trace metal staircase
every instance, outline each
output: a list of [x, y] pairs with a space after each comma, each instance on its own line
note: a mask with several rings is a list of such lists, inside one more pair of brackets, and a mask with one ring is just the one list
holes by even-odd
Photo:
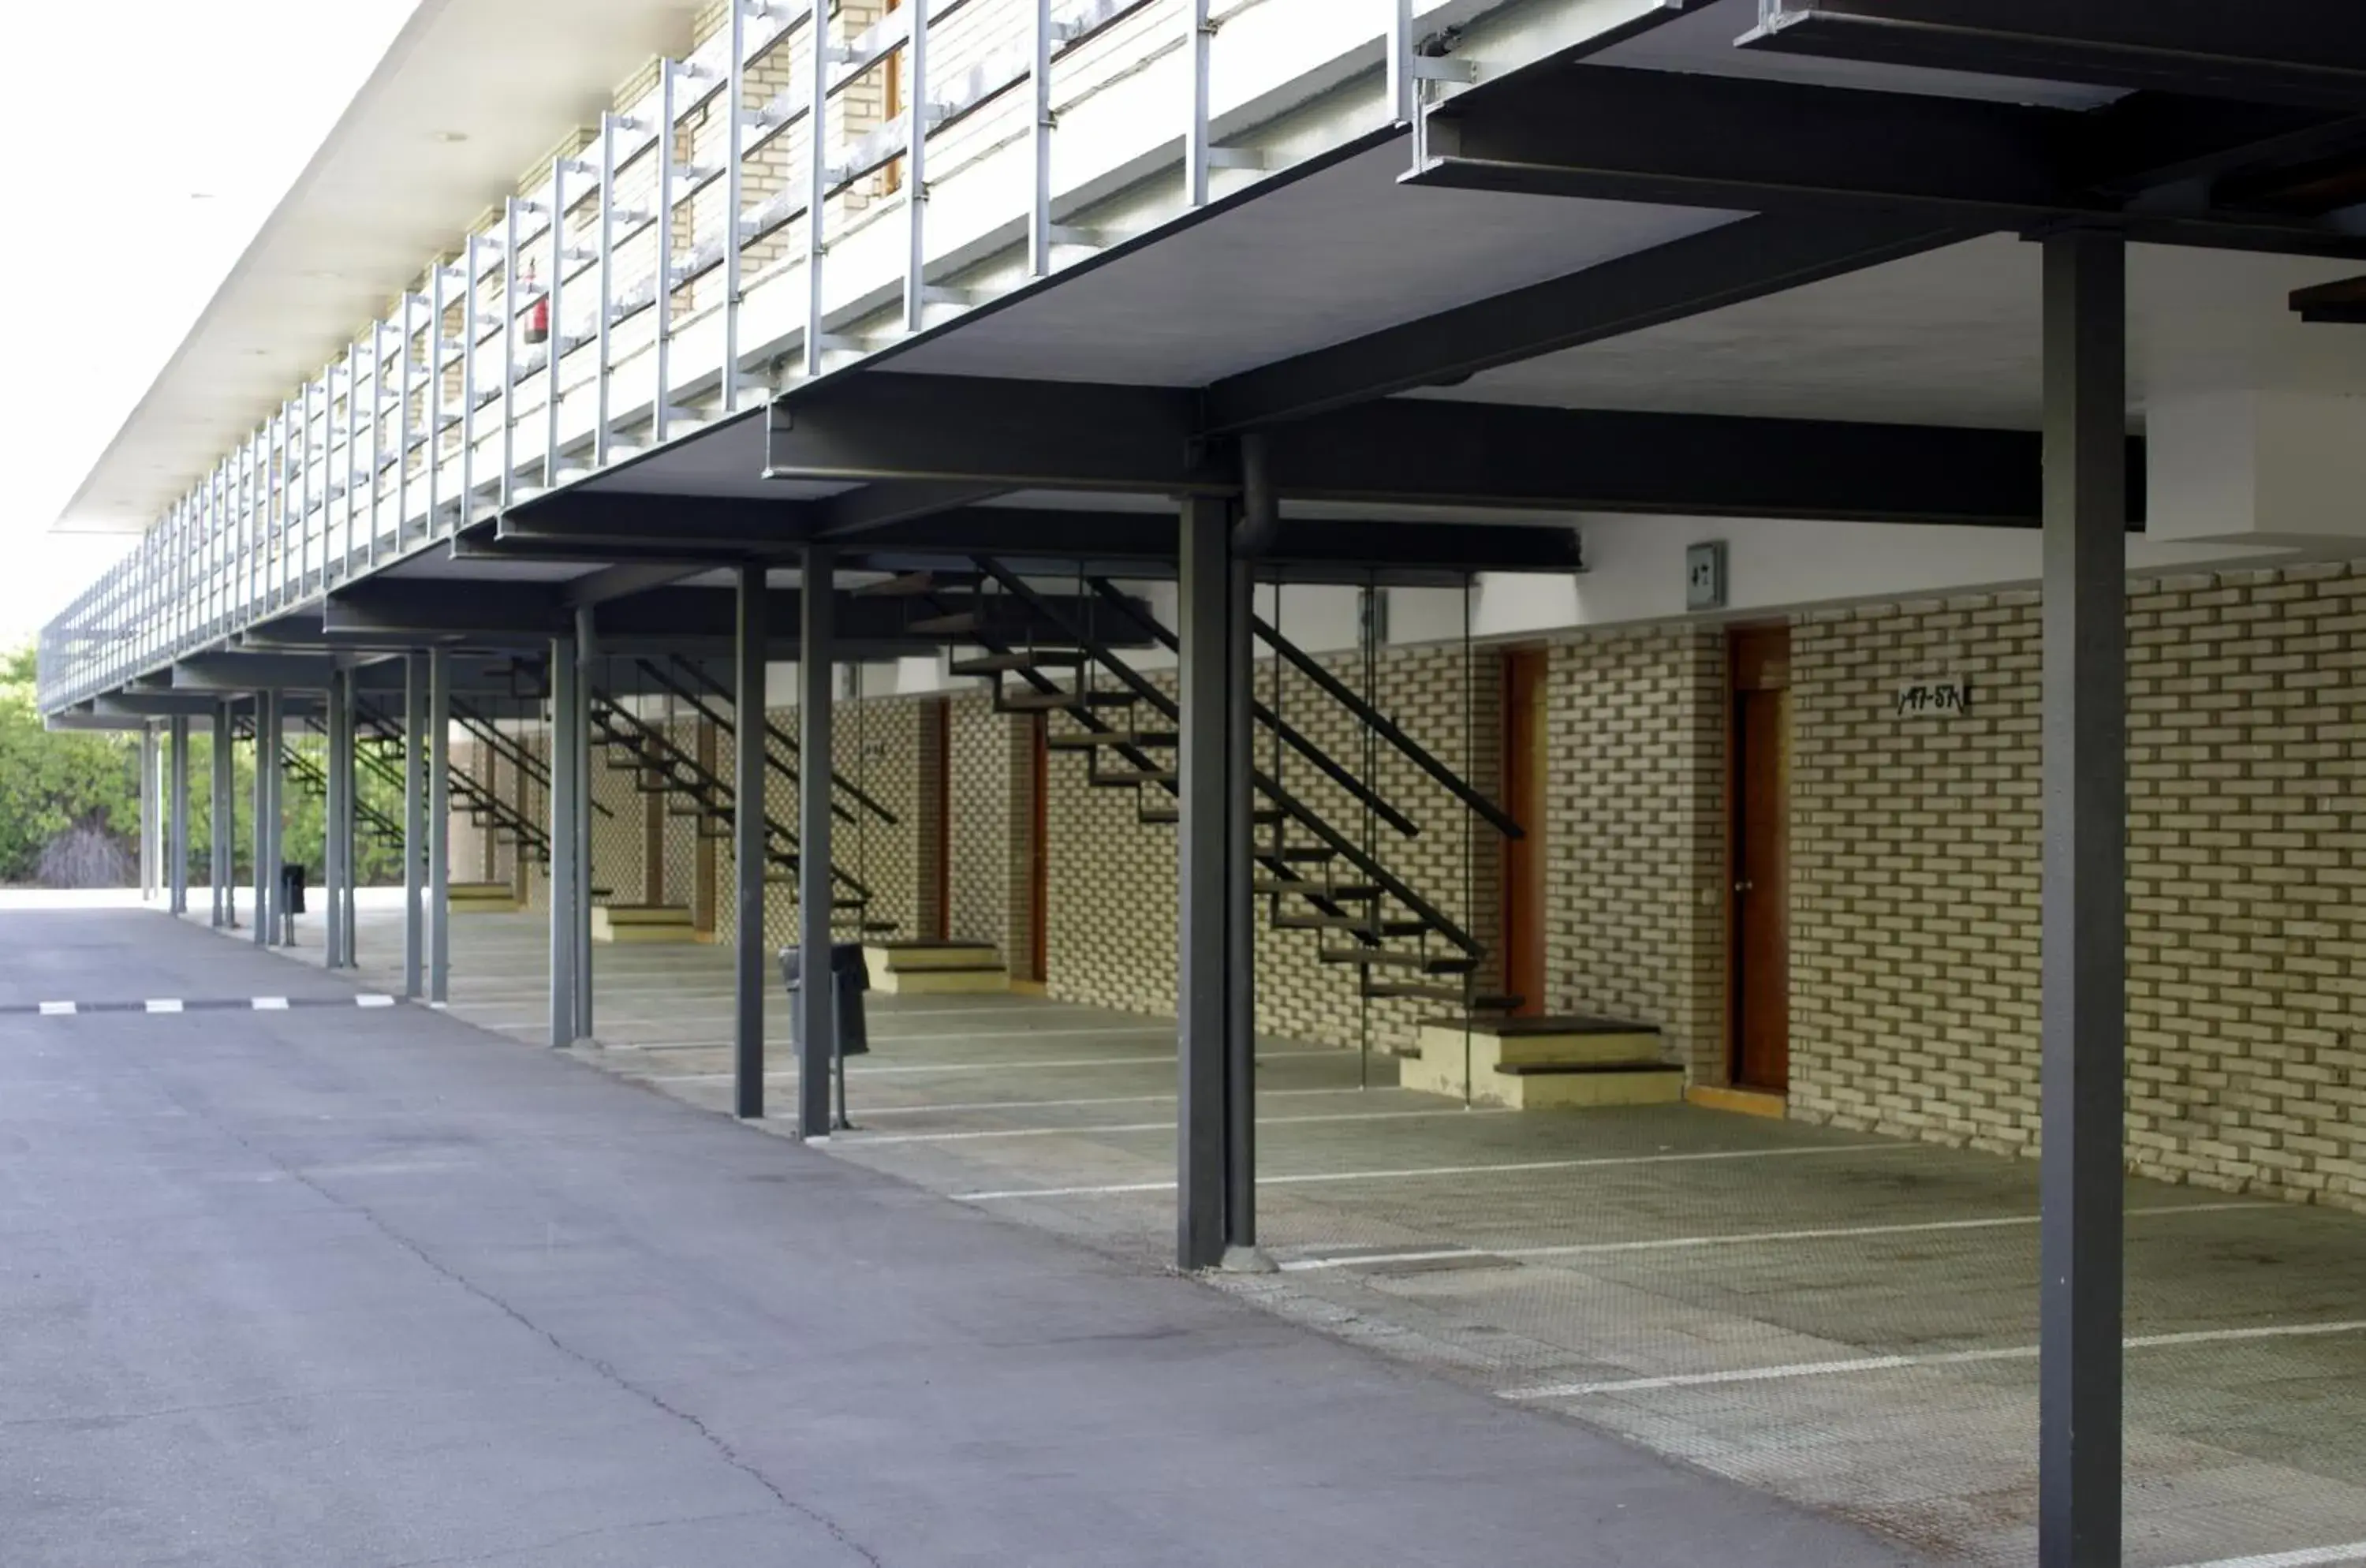
[[[592, 685], [589, 704], [593, 744], [608, 753], [608, 767], [632, 773], [637, 793], [664, 795], [669, 816], [693, 819], [701, 840], [729, 840], [737, 813], [735, 787], [603, 688]], [[682, 703], [736, 741], [735, 711], [720, 683], [692, 660], [636, 660], [637, 672], [653, 687]], [[871, 915], [875, 890], [841, 867], [832, 865], [833, 923], [860, 937], [890, 934], [900, 928], [897, 921]], [[768, 882], [793, 884], [801, 860], [796, 832], [766, 811], [764, 822]], [[839, 819], [853, 823], [858, 809], [892, 827], [899, 819], [873, 797], [832, 770], [832, 813]], [[766, 766], [794, 784], [801, 779], [795, 743], [767, 720], [763, 724]]]
[[[1263, 764], [1253, 768], [1255, 891], [1266, 898], [1274, 928], [1315, 932], [1321, 962], [1356, 969], [1363, 998], [1423, 1000], [1475, 1014], [1508, 1012], [1522, 999], [1490, 988], [1491, 948], [1386, 862], [1383, 842], [1421, 837], [1423, 822], [1380, 787], [1375, 758], [1382, 746], [1412, 761], [1464, 823], [1466, 877], [1477, 832], [1520, 838], [1521, 826], [1360, 694], [1260, 617], [1254, 627], [1257, 641], [1350, 716], [1360, 743], [1360, 766], [1343, 762], [1260, 696], [1252, 705]], [[862, 591], [903, 597], [921, 614], [907, 629], [957, 637], [981, 651], [952, 662], [951, 672], [987, 682], [997, 712], [1046, 716], [1048, 750], [1085, 754], [1091, 786], [1133, 791], [1137, 821], [1177, 824], [1180, 703], [1123, 659], [1105, 626], [1176, 652], [1179, 638], [1108, 579], [1085, 578], [1079, 598], [1057, 603], [1000, 560], [974, 558], [975, 574], [912, 573]], [[1359, 818], [1352, 833], [1326, 818], [1288, 779], [1292, 768], [1307, 770], [1344, 795]], [[1021, 625], [1056, 627], [1056, 639], [1037, 640]]]
[[[536, 864], [548, 866], [551, 846], [546, 825], [535, 821], [458, 766], [449, 769], [450, 797], [476, 827], [491, 829], [497, 843], [512, 846]], [[366, 700], [356, 701], [356, 762], [398, 792], [404, 787], [402, 758], [406, 740], [399, 718]], [[462, 701], [451, 702], [451, 716], [473, 739], [514, 766], [542, 787], [548, 787], [548, 771], [533, 755]], [[602, 816], [613, 815], [605, 807], [595, 807]], [[400, 844], [400, 828], [393, 842]]]

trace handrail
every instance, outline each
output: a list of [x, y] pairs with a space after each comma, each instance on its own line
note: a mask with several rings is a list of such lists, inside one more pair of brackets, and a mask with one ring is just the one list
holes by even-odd
[[[645, 658], [636, 660], [642, 670], [667, 690], [690, 704], [725, 733], [737, 737], [737, 725]], [[849, 794], [888, 826], [899, 825], [899, 818], [832, 768], [832, 784]], [[729, 700], [727, 689], [694, 662], [674, 654], [669, 659], [677, 668], [694, 677], [711, 694]], [[801, 773], [794, 765], [775, 754], [768, 744], [765, 754], [769, 765], [803, 789]], [[801, 748], [766, 717], [763, 724], [768, 739], [781, 743], [791, 756], [801, 759]], [[852, 826], [854, 815], [832, 798], [832, 816]]]
[[1517, 840], [1527, 836], [1518, 822], [1482, 795], [1390, 719], [1371, 706], [1306, 652], [1254, 613], [1250, 621], [1257, 637], [1367, 726], [1507, 838]]
[[[595, 688], [592, 694], [594, 716], [614, 728], [618, 718], [624, 721], [624, 728], [661, 751], [660, 766], [670, 784], [676, 765], [687, 770], [695, 789], [679, 786], [709, 816], [720, 816], [727, 808], [736, 811], [737, 794], [733, 787], [610, 696]], [[767, 851], [767, 858], [789, 870], [797, 870], [804, 851], [794, 832], [765, 812], [761, 816], [768, 837], [779, 837], [787, 847], [780, 852]], [[833, 863], [828, 867], [833, 882], [850, 890], [866, 903], [876, 897], [873, 889]]]
[[[1421, 827], [1252, 694], [1252, 716], [1280, 738], [1290, 748], [1403, 837], [1417, 837]], [[1125, 596], [1104, 579], [1088, 579], [1088, 584], [1170, 652], [1180, 652], [1179, 638], [1153, 617], [1146, 616]], [[1171, 703], [1166, 710], [1169, 717], [1179, 716]]]

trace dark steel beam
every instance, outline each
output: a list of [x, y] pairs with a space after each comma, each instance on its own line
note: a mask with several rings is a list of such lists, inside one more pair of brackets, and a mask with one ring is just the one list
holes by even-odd
[[221, 651], [191, 656], [175, 663], [170, 673], [174, 690], [218, 693], [246, 693], [291, 688], [311, 691], [325, 690], [334, 661], [328, 657], [299, 654]]
[[1761, 24], [1738, 40], [1741, 47], [1759, 51], [2140, 90], [2166, 91], [2343, 109], [2366, 108], [2366, 15], [2350, 0], [2247, 0], [2238, 6], [2208, 0], [1763, 0]]
[[[1830, 212], [1862, 209], [1977, 231], [2023, 230], [2072, 220], [2107, 221], [2142, 242], [2289, 253], [2366, 256], [2366, 237], [2306, 215], [2214, 207], [2205, 189], [2168, 192], [2147, 202], [2128, 204], [2101, 190], [2162, 161], [2113, 132], [2099, 146], [2097, 117], [2066, 110], [1921, 95], [1592, 66], [1534, 73], [1482, 99], [1456, 102], [1431, 116], [1425, 162], [1407, 178], [1414, 185], [1741, 210]], [[2137, 160], [2135, 168], [2108, 166], [2103, 148]]]
[[560, 591], [561, 602], [570, 609], [588, 608], [677, 582], [712, 570], [709, 565], [671, 562], [628, 562], [611, 565], [582, 578], [569, 581]]
[[1237, 483], [1231, 470], [1210, 458], [1197, 439], [1197, 394], [1177, 389], [872, 371], [835, 383], [827, 394], [773, 405], [768, 425], [766, 477], [789, 479], [958, 481], [961, 485], [1008, 491], [1042, 486], [1162, 493], [1224, 493]]
[[[2013, 527], [2034, 527], [2040, 520], [2042, 438], [2014, 431], [1596, 411], [1577, 412], [1425, 400], [1386, 400], [1305, 420], [1277, 433], [1270, 462], [1284, 493], [1359, 502], [1387, 501], [1654, 514], [1816, 518]], [[2144, 469], [2141, 444], [2130, 440], [2125, 457], [2133, 484]]]
[[1005, 492], [1002, 487], [954, 479], [867, 485], [813, 503], [816, 515], [815, 535], [821, 537], [840, 538], [863, 536], [901, 523], [968, 507]]

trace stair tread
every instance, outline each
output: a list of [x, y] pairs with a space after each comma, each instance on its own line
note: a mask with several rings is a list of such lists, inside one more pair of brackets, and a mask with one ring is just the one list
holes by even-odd
[[1448, 953], [1428, 954], [1380, 948], [1360, 947], [1348, 949], [1324, 949], [1318, 955], [1322, 962], [1382, 967], [1407, 968], [1433, 975], [1466, 974], [1475, 969], [1480, 960], [1468, 954]]
[[979, 676], [1020, 671], [1032, 669], [1080, 667], [1087, 661], [1087, 656], [1080, 649], [1034, 649], [983, 654], [951, 661], [948, 667], [950, 673], [959, 676]]
[[1382, 892], [1376, 885], [1357, 883], [1336, 883], [1305, 879], [1260, 877], [1253, 880], [1252, 890], [1260, 895], [1291, 895], [1335, 902], [1377, 900]]
[[1111, 730], [1108, 731], [1078, 731], [1046, 737], [1047, 749], [1060, 750], [1086, 750], [1116, 746], [1170, 749], [1179, 745], [1179, 736], [1173, 731]]
[[1127, 706], [1140, 700], [1137, 694], [1112, 691], [1042, 693], [1031, 692], [997, 694], [996, 704], [1000, 711], [1027, 713], [1060, 711], [1083, 707]]

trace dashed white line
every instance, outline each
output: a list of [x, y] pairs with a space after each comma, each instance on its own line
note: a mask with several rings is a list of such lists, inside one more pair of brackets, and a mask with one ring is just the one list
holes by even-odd
[[256, 1011], [272, 1010], [287, 1010], [289, 1006], [288, 998], [285, 997], [275, 997], [258, 996], [252, 998], [252, 1010]]
[[145, 1003], [145, 1010], [152, 1014], [179, 1014], [185, 1010], [181, 998], [150, 998]]
[[77, 1011], [76, 1003], [70, 1001], [44, 1001], [39, 1004], [39, 1014], [46, 1017], [63, 1016], [74, 1016]]
[[[1259, 1176], [1258, 1187], [1431, 1178], [1467, 1175], [1493, 1175], [1598, 1168], [1825, 1156], [1879, 1156], [1903, 1153], [1919, 1145], [1847, 1145], [1607, 1156], [1572, 1159]], [[979, 1202], [1030, 1199], [1108, 1196], [1176, 1190], [1175, 1181], [1059, 1188], [1042, 1188], [985, 1190], [952, 1194], [956, 1201]]]
[[397, 999], [393, 995], [379, 993], [364, 993], [355, 997], [355, 1003], [360, 1008], [390, 1008], [396, 1005]]
[[[2041, 1349], [2035, 1344], [1913, 1355], [1887, 1355], [1705, 1372], [1543, 1385], [1499, 1391], [1498, 1397], [1513, 1401], [1581, 1397], [1696, 1387], [2037, 1359]], [[2126, 1349], [2173, 1348], [2207, 1344], [2329, 1336], [2366, 1331], [2366, 1319], [2192, 1331], [2126, 1337], [2121, 1342]]]

